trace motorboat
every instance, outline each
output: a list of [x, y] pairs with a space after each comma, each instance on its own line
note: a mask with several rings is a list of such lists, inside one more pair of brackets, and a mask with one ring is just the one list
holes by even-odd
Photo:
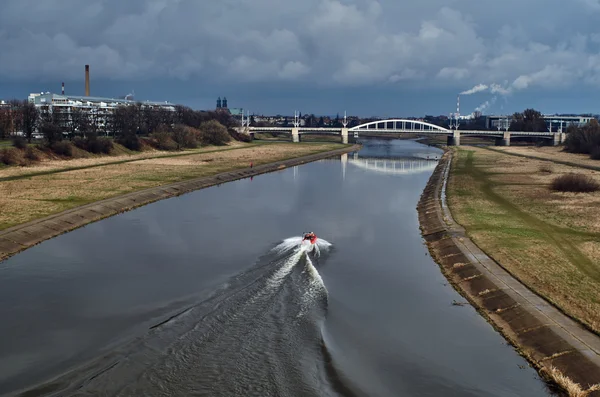
[[317, 240], [317, 237], [314, 232], [308, 232], [310, 233], [305, 233], [303, 234], [303, 238], [301, 244], [304, 245], [312, 245], [316, 244]]

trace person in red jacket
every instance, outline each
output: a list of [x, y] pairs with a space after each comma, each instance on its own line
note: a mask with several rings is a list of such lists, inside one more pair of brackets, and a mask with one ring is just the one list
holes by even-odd
[[313, 231], [308, 233], [305, 233], [303, 237], [303, 241], [307, 240], [314, 244], [316, 240], [316, 236]]

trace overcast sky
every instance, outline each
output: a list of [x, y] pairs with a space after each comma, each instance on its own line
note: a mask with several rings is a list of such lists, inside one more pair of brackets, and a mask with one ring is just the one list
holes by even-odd
[[456, 109], [456, 95], [461, 92], [461, 113], [467, 114], [479, 107], [486, 113], [506, 113], [533, 107], [544, 112], [600, 112], [600, 61], [600, 0], [173, 0], [2, 0], [0, 15], [0, 98], [7, 99], [41, 91], [59, 92], [63, 80], [68, 94], [84, 94], [84, 64], [90, 64], [91, 95], [118, 96], [134, 91], [137, 99], [166, 100], [200, 108], [214, 108], [217, 96], [227, 96], [230, 107], [242, 107], [256, 113], [289, 113], [297, 109], [304, 113], [333, 114], [346, 111], [356, 115], [401, 116], [450, 113]]

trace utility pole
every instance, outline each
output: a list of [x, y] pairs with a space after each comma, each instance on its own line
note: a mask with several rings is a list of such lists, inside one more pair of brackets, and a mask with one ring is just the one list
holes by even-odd
[[295, 128], [298, 128], [300, 124], [299, 118], [299, 114], [298, 111], [295, 111], [294, 114], [294, 122], [293, 124]]

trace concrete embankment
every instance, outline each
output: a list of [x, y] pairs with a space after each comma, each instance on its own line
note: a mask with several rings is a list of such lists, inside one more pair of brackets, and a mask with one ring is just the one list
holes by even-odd
[[[451, 168], [452, 152], [448, 150], [443, 156], [425, 188], [418, 205], [418, 212], [423, 236], [433, 257], [440, 266], [446, 277], [461, 294], [538, 369], [545, 378], [558, 384], [572, 395], [600, 396], [600, 392], [593, 385], [600, 383], [600, 338], [587, 330], [531, 291], [508, 273], [482, 251], [467, 237], [464, 229], [454, 221], [445, 201], [445, 185]], [[579, 388], [584, 394], [576, 394], [572, 391]]]
[[177, 196], [193, 191], [227, 182], [246, 178], [283, 169], [358, 150], [361, 145], [355, 145], [337, 150], [309, 155], [229, 172], [170, 184], [135, 192], [82, 206], [47, 217], [6, 229], [0, 232], [0, 261], [43, 241], [91, 223], [144, 205], [153, 202]]

